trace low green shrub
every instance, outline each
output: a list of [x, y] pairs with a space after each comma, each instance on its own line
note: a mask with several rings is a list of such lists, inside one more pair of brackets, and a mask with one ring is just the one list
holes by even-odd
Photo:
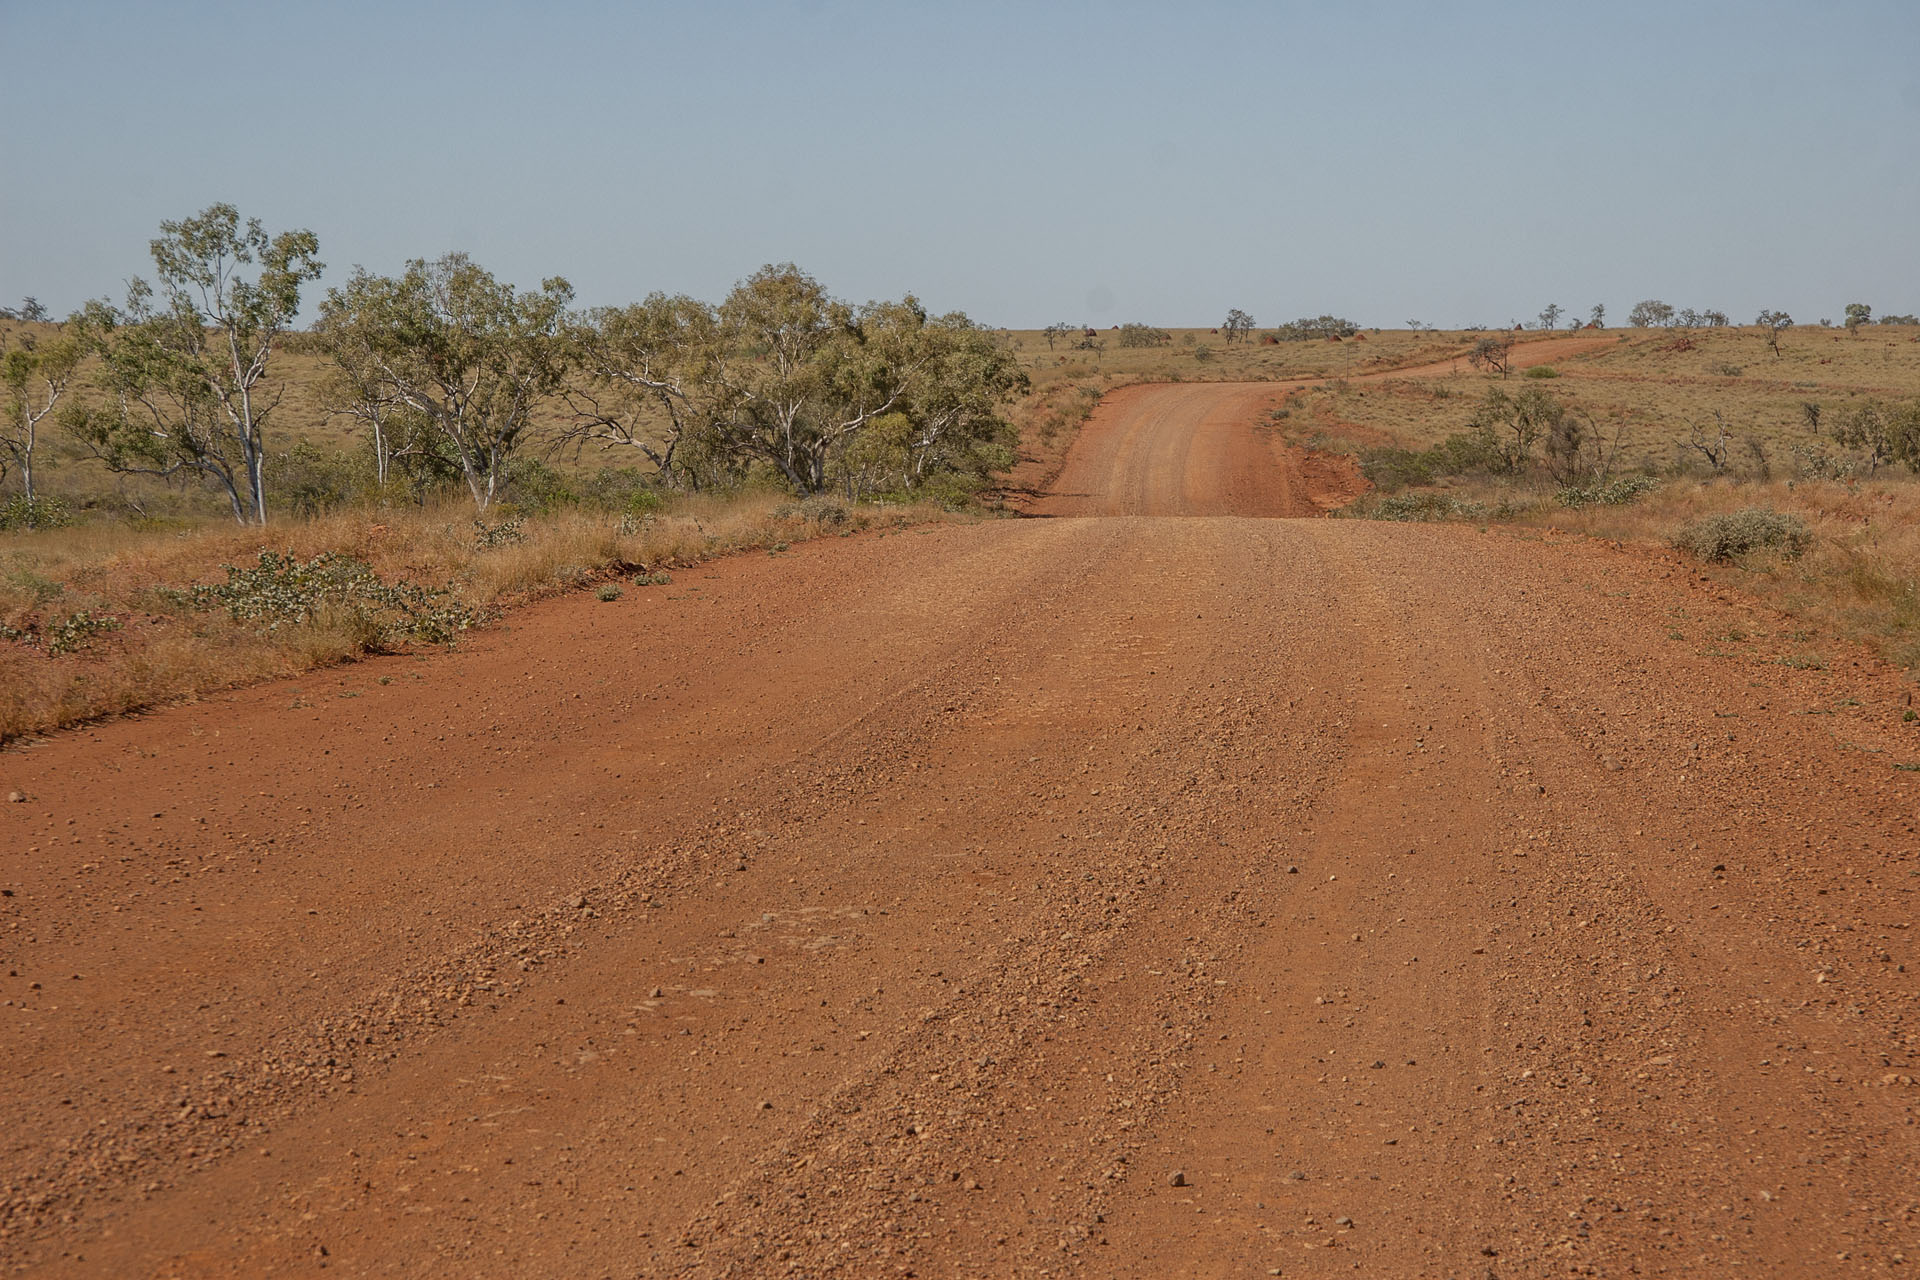
[[1344, 509], [1341, 514], [1366, 519], [1400, 522], [1418, 522], [1487, 519], [1490, 514], [1489, 509], [1480, 503], [1430, 491], [1414, 491], [1365, 499]]
[[1755, 506], [1699, 519], [1686, 524], [1672, 540], [1675, 546], [1708, 561], [1726, 563], [1755, 551], [1770, 550], [1787, 559], [1797, 558], [1811, 546], [1813, 534], [1799, 516], [1765, 507]]
[[1557, 491], [1556, 499], [1562, 506], [1574, 509], [1593, 506], [1619, 506], [1630, 505], [1649, 493], [1659, 488], [1659, 481], [1650, 476], [1628, 476], [1602, 484], [1564, 487]]
[[524, 517], [510, 516], [495, 524], [490, 524], [479, 518], [473, 520], [474, 545], [477, 550], [490, 550], [525, 542]]
[[351, 623], [371, 648], [400, 639], [446, 643], [478, 621], [473, 611], [451, 600], [449, 592], [408, 582], [384, 583], [370, 566], [355, 557], [328, 551], [303, 564], [291, 555], [266, 551], [252, 567], [223, 566], [228, 576], [226, 583], [158, 589], [164, 600], [198, 611], [224, 609], [233, 620], [260, 623], [269, 631], [338, 616]]
[[0, 532], [54, 529], [67, 527], [73, 524], [73, 516], [68, 504], [56, 497], [40, 497], [30, 500], [23, 496], [16, 496], [0, 504]]

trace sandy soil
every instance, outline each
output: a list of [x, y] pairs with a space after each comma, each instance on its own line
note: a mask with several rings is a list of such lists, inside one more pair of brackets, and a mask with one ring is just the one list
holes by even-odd
[[1087, 427], [1038, 518], [826, 541], [716, 564], [607, 604], [582, 595], [533, 607], [453, 654], [383, 659], [66, 735], [0, 759], [1, 933], [0, 1262], [36, 1275], [1181, 1276], [1907, 1275], [1920, 1261], [1914, 936], [1919, 740], [1898, 675], [1718, 589], [1681, 563], [1569, 538], [1305, 518], [1340, 489], [1254, 426], [1267, 388], [1194, 385], [1123, 392]]

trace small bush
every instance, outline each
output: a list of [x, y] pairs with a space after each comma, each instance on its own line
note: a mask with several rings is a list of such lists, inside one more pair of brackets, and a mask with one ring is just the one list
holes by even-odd
[[83, 610], [48, 625], [43, 633], [47, 654], [57, 656], [88, 647], [93, 637], [102, 633], [120, 629], [123, 624], [114, 617], [94, 617], [89, 611]]
[[50, 620], [43, 626], [29, 625], [23, 629], [0, 624], [0, 639], [30, 646], [43, 646], [49, 657], [69, 654], [88, 647], [95, 635], [121, 629], [123, 622], [110, 616], [95, 617], [88, 610], [82, 610], [60, 619]]
[[613, 602], [619, 600], [623, 594], [622, 588], [617, 585], [609, 583], [601, 586], [596, 593], [598, 599], [603, 602]]
[[384, 583], [369, 565], [353, 557], [328, 551], [303, 564], [291, 555], [262, 551], [257, 565], [246, 568], [224, 566], [229, 579], [223, 584], [199, 585], [182, 590], [160, 588], [162, 599], [199, 611], [224, 608], [233, 620], [263, 623], [266, 631], [333, 618], [345, 621], [373, 647], [402, 638], [445, 643], [477, 621], [474, 612], [449, 600], [449, 593], [406, 582]]
[[1554, 379], [1560, 376], [1557, 371], [1550, 366], [1542, 365], [1526, 369], [1523, 376], [1527, 378], [1538, 379]]
[[524, 517], [514, 516], [492, 525], [477, 517], [473, 522], [475, 548], [479, 550], [492, 550], [525, 542]]
[[1630, 505], [1659, 487], [1659, 481], [1647, 476], [1630, 476], [1606, 483], [1583, 486], [1568, 486], [1557, 491], [1556, 498], [1562, 506], [1575, 509], [1593, 506], [1619, 506]]
[[670, 585], [672, 581], [670, 574], [665, 571], [656, 571], [652, 572], [642, 572], [635, 575], [632, 583], [637, 587]]
[[813, 495], [799, 501], [784, 503], [774, 509], [773, 516], [778, 519], [798, 519], [825, 526], [841, 526], [851, 518], [845, 505], [835, 499], [822, 495]]
[[1452, 434], [1439, 444], [1425, 450], [1389, 448], [1364, 451], [1360, 460], [1361, 473], [1378, 489], [1390, 491], [1431, 482], [1439, 477], [1467, 474], [1490, 474], [1507, 469], [1497, 441], [1488, 429]]
[[1747, 507], [1737, 511], [1705, 517], [1685, 525], [1674, 539], [1673, 545], [1708, 561], [1727, 563], [1754, 551], [1775, 550], [1785, 559], [1795, 559], [1811, 546], [1812, 532], [1800, 517], [1765, 507]]
[[1483, 504], [1429, 491], [1396, 494], [1347, 508], [1346, 512], [1361, 518], [1399, 522], [1419, 522], [1453, 520], [1475, 520], [1488, 518], [1489, 511]]
[[30, 501], [22, 495], [0, 504], [0, 532], [54, 529], [68, 527], [74, 522], [71, 510], [65, 502], [56, 497], [38, 497]]

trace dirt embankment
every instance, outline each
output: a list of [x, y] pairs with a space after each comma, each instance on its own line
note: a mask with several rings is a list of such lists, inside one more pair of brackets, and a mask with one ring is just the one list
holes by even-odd
[[1192, 385], [1121, 392], [1085, 430], [1038, 519], [834, 540], [716, 564], [614, 602], [552, 600], [443, 658], [380, 660], [68, 735], [0, 756], [0, 923], [0, 1039], [8, 1064], [0, 1170], [0, 1259], [27, 1274], [1140, 1275], [1904, 1274], [1916, 1248], [1915, 787], [1920, 748], [1895, 674], [1712, 589], [1684, 566], [1572, 540], [1307, 519], [1335, 491], [1255, 427], [1268, 388]]

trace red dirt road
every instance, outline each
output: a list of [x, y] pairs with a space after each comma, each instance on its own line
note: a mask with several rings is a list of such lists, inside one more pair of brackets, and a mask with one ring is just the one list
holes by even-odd
[[1683, 565], [1567, 539], [1271, 516], [1311, 510], [1315, 490], [1253, 426], [1245, 387], [1133, 391], [1088, 429], [1047, 504], [1056, 517], [825, 541], [713, 565], [606, 605], [583, 595], [530, 608], [451, 655], [380, 660], [64, 736], [1, 756], [0, 879], [0, 1043], [6, 1054], [0, 1262], [29, 1275], [1178, 1276], [1907, 1275], [1920, 1261], [1915, 999], [1916, 733], [1896, 674], [1715, 589]]

